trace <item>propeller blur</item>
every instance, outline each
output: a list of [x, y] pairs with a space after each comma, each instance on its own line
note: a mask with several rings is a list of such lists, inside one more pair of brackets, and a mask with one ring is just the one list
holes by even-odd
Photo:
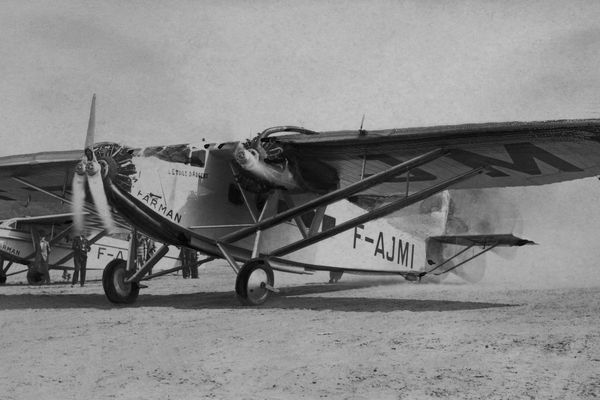
[[72, 211], [74, 215], [74, 228], [76, 233], [82, 232], [84, 228], [84, 207], [86, 192], [86, 182], [95, 205], [96, 211], [103, 223], [105, 230], [109, 233], [113, 232], [115, 227], [107, 201], [102, 178], [102, 168], [96, 157], [93, 150], [95, 129], [95, 111], [96, 95], [94, 94], [92, 98], [88, 128], [85, 140], [84, 153], [81, 158], [75, 169], [72, 184], [73, 199], [72, 204]]

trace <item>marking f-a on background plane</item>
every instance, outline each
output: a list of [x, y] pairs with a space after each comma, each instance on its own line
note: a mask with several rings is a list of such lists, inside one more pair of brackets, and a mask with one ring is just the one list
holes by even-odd
[[[224, 258], [236, 273], [235, 291], [243, 304], [261, 304], [275, 289], [273, 270], [296, 273], [330, 271], [333, 281], [344, 273], [396, 274], [411, 280], [438, 278], [451, 271], [474, 281], [478, 277], [467, 269], [485, 253], [500, 246], [519, 246], [532, 243], [507, 231], [477, 231], [453, 217], [453, 196], [465, 190], [540, 185], [600, 175], [600, 120], [563, 120], [559, 121], [491, 123], [402, 129], [319, 132], [287, 125], [267, 129], [249, 141], [214, 144], [185, 144], [134, 148], [115, 143], [94, 143], [93, 128], [88, 130], [86, 151], [45, 153], [0, 158], [0, 176], [5, 204], [25, 189], [64, 200], [85, 196], [86, 186], [79, 184], [68, 190], [76, 169], [96, 185], [95, 203], [108, 203], [114, 216], [164, 244], [146, 264], [137, 270], [131, 260], [113, 259], [105, 268], [102, 285], [110, 302], [131, 303], [138, 297], [140, 282], [157, 261], [167, 253], [169, 246], [189, 247], [207, 255], [207, 259]], [[75, 212], [94, 209], [88, 201]], [[401, 217], [390, 217], [401, 210]]]

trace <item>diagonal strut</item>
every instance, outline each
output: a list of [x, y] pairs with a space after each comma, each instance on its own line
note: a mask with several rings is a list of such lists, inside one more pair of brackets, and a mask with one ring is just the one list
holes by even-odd
[[282, 212], [274, 216], [258, 222], [250, 227], [242, 229], [222, 237], [218, 242], [232, 243], [250, 235], [257, 231], [267, 229], [289, 219], [321, 206], [330, 204], [367, 189], [383, 182], [391, 176], [395, 176], [444, 156], [449, 152], [444, 149], [436, 149], [390, 168], [346, 187], [326, 194], [315, 199], [298, 206]]
[[395, 201], [338, 225], [324, 232], [321, 232], [315, 235], [298, 241], [282, 247], [273, 251], [268, 254], [269, 257], [282, 256], [291, 253], [350, 229], [369, 221], [388, 215], [398, 210], [422, 200], [451, 186], [456, 183], [463, 181], [483, 172], [486, 167], [479, 167], [462, 174], [399, 200]]

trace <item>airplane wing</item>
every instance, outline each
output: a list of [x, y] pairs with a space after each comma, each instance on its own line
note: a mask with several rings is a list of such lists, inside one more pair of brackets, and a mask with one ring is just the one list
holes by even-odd
[[[30, 226], [40, 227], [45, 225], [48, 226], [72, 225], [74, 218], [74, 213], [68, 213], [42, 215], [34, 216], [18, 217], [6, 219], [0, 222], [0, 227], [4, 227], [28, 231]], [[83, 214], [86, 221], [86, 226], [91, 229], [101, 231], [103, 230], [102, 220], [97, 216], [89, 212], [84, 212]]]
[[[63, 224], [73, 220], [74, 213], [65, 213], [63, 214], [53, 214], [36, 216], [18, 217], [5, 220], [0, 224], [0, 226], [15, 224]], [[90, 214], [88, 213], [83, 213], [87, 218]]]
[[410, 171], [408, 191], [406, 187], [406, 174], [390, 178], [385, 182], [366, 191], [363, 195], [386, 196], [416, 192], [478, 167], [486, 167], [486, 172], [454, 185], [452, 189], [463, 189], [539, 185], [600, 175], [600, 120], [562, 120], [541, 122], [510, 122], [366, 131], [305, 132], [290, 134], [284, 129], [285, 135], [262, 134], [259, 138], [266, 154], [271, 155], [272, 161], [286, 159], [299, 179], [315, 187], [344, 187], [405, 161], [434, 150], [441, 149], [446, 151], [444, 156]]
[[[73, 221], [69, 202], [71, 195], [71, 185], [75, 166], [81, 157], [81, 149], [70, 151], [59, 151], [0, 157], [0, 221], [7, 223], [16, 222], [26, 224], [69, 224]], [[92, 226], [102, 227], [101, 221], [91, 213], [86, 213], [86, 221]], [[127, 226], [123, 220], [117, 216], [113, 216], [123, 228]]]
[[[0, 157], [0, 220], [25, 216], [34, 216], [66, 213], [70, 212], [69, 205], [59, 198], [67, 196], [70, 191], [72, 177], [75, 165], [81, 156], [81, 151], [61, 151], [12, 156]], [[40, 190], [46, 191], [57, 197], [46, 194]]]

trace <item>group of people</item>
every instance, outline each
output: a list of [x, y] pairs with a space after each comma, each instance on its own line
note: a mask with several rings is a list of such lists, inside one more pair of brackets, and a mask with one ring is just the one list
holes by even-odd
[[195, 250], [185, 247], [181, 247], [179, 258], [182, 264], [182, 274], [184, 279], [190, 278], [193, 279], [198, 279], [198, 264], [197, 266], [198, 258], [197, 253]]
[[[198, 264], [197, 266], [198, 258], [197, 251], [186, 247], [181, 247], [179, 257], [182, 267], [182, 275], [184, 279], [190, 278], [193, 279], [198, 279]], [[138, 233], [136, 237], [136, 243], [137, 247], [136, 252], [136, 264], [137, 268], [141, 268], [152, 256], [156, 250], [155, 242], [150, 238]], [[150, 276], [152, 273], [152, 268], [147, 272]]]
[[[81, 287], [85, 286], [88, 253], [91, 249], [90, 243], [83, 231], [82, 233], [72, 238], [72, 245], [74, 265], [74, 269], [71, 282], [72, 287], [79, 283]], [[39, 241], [36, 250], [36, 263], [37, 270], [41, 276], [41, 284], [50, 284], [49, 263], [49, 258], [52, 250], [50, 244], [47, 239], [44, 231], [39, 232]], [[182, 247], [180, 251], [179, 258], [182, 265], [182, 274], [184, 279], [198, 279], [198, 255], [196, 251], [186, 247]], [[145, 236], [139, 234], [136, 238], [136, 260], [137, 268], [141, 268], [152, 256], [156, 248], [153, 240]], [[68, 275], [65, 269], [62, 277], [67, 281]], [[149, 274], [153, 274], [150, 269]]]
[[[156, 249], [154, 241], [148, 237], [138, 234], [137, 236], [136, 243], [137, 247], [136, 252], [136, 260], [137, 268], [141, 268], [152, 256], [154, 254]], [[152, 275], [152, 268], [147, 272]]]
[[[89, 241], [83, 232], [72, 238], [72, 243], [74, 266], [74, 271], [72, 276], [71, 287], [80, 282], [82, 288], [85, 284], [87, 261], [87, 254], [91, 249]], [[39, 234], [40, 239], [36, 251], [36, 259], [37, 269], [41, 276], [41, 284], [50, 284], [49, 263], [50, 254], [52, 250], [50, 244], [47, 239], [45, 232], [41, 231]], [[65, 270], [63, 273], [63, 278], [68, 277]]]

